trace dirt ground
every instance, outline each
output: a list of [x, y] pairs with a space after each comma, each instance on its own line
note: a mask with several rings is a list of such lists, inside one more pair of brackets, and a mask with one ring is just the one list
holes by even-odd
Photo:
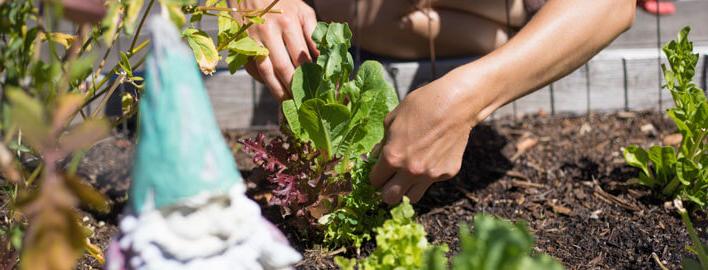
[[[659, 269], [658, 261], [670, 269], [679, 269], [681, 257], [689, 255], [685, 248], [690, 242], [679, 217], [670, 205], [652, 195], [649, 190], [632, 182], [638, 171], [625, 165], [621, 153], [621, 147], [631, 144], [646, 146], [663, 143], [671, 143], [675, 129], [669, 120], [656, 113], [595, 114], [583, 117], [534, 115], [519, 119], [505, 118], [483, 123], [473, 130], [465, 153], [462, 171], [452, 180], [435, 184], [415, 207], [419, 215], [418, 221], [424, 225], [431, 242], [449, 244], [451, 254], [457, 253], [459, 224], [469, 223], [476, 213], [487, 213], [512, 220], [526, 222], [537, 238], [536, 251], [548, 253], [559, 260], [569, 269]], [[129, 140], [113, 138], [92, 149], [79, 167], [79, 174], [109, 196], [114, 206], [111, 215], [97, 215], [86, 211], [84, 221], [95, 229], [92, 242], [105, 249], [111, 235], [117, 231], [116, 223], [126, 199], [133, 148]], [[292, 234], [277, 215], [278, 210], [264, 206], [264, 213], [282, 228], [291, 241], [306, 256], [296, 269], [335, 269], [332, 262], [333, 252], [324, 252], [314, 244]], [[256, 132], [225, 132], [227, 140], [236, 154], [237, 162], [245, 175], [255, 179], [249, 157], [240, 151], [236, 139], [257, 134]], [[698, 212], [693, 215], [695, 225], [704, 240], [708, 238], [708, 219], [705, 212]], [[96, 260], [85, 255], [78, 269], [100, 268]], [[373, 243], [366, 243], [363, 249], [363, 255], [373, 248]], [[350, 251], [336, 255], [353, 256]], [[266, 134], [278, 134], [273, 129]], [[260, 186], [250, 182], [249, 187]]]
[[[648, 189], [634, 184], [632, 179], [639, 171], [625, 165], [621, 153], [621, 147], [633, 144], [648, 146], [665, 142], [673, 143], [675, 128], [671, 122], [657, 113], [621, 113], [617, 114], [597, 114], [583, 117], [535, 115], [520, 119], [504, 118], [482, 124], [472, 131], [460, 174], [452, 180], [435, 184], [415, 207], [419, 216], [417, 220], [425, 226], [429, 240], [435, 243], [447, 243], [451, 248], [451, 254], [457, 253], [459, 224], [470, 223], [475, 213], [487, 213], [517, 221], [525, 221], [537, 239], [536, 251], [546, 252], [557, 258], [569, 269], [659, 269], [658, 261], [670, 269], [679, 269], [681, 257], [689, 255], [685, 248], [690, 242], [684, 227], [674, 209], [663, 201], [654, 197]], [[298, 269], [333, 269], [332, 254], [324, 252], [311, 243], [304, 243], [291, 233], [291, 238], [305, 255], [305, 260], [298, 265]], [[704, 239], [708, 238], [705, 213], [695, 213], [695, 224]], [[237, 155], [241, 166], [250, 169], [247, 156]], [[253, 136], [237, 132], [229, 134], [230, 141], [242, 136]], [[363, 253], [373, 248], [373, 243], [368, 243]]]

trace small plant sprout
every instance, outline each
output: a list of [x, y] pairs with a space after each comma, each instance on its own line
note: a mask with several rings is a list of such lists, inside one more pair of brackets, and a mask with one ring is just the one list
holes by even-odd
[[701, 208], [708, 206], [708, 150], [706, 146], [706, 135], [708, 135], [708, 101], [703, 90], [698, 87], [693, 81], [698, 58], [698, 54], [693, 53], [693, 43], [687, 38], [691, 28], [685, 27], [680, 32], [677, 39], [669, 42], [663, 48], [670, 66], [662, 65], [666, 82], [665, 88], [670, 91], [675, 104], [673, 108], [667, 110], [668, 115], [676, 125], [682, 136], [682, 140], [678, 149], [668, 146], [653, 146], [648, 149], [633, 145], [624, 148], [624, 157], [628, 165], [636, 167], [640, 169], [639, 179], [640, 183], [654, 189], [664, 197], [669, 199], [677, 197], [684, 201], [694, 204]]

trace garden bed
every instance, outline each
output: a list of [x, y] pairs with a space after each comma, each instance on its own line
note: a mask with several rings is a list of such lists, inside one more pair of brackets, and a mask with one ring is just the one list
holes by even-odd
[[[670, 141], [675, 129], [671, 121], [656, 113], [639, 113], [600, 114], [578, 117], [549, 116], [540, 114], [519, 119], [504, 118], [482, 124], [473, 130], [465, 155], [462, 171], [454, 180], [435, 184], [415, 207], [431, 241], [435, 243], [447, 243], [455, 253], [457, 246], [458, 224], [470, 222], [474, 214], [483, 212], [513, 220], [526, 220], [537, 238], [537, 250], [548, 253], [557, 258], [570, 269], [658, 269], [657, 259], [670, 269], [679, 268], [681, 257], [689, 255], [685, 248], [691, 242], [675, 209], [652, 196], [646, 188], [631, 184], [630, 179], [637, 175], [637, 170], [625, 165], [620, 148], [632, 144], [646, 146]], [[326, 253], [290, 232], [289, 237], [294, 245], [305, 254], [305, 260], [298, 265], [298, 269], [333, 269], [333, 252]], [[705, 213], [699, 213], [694, 218], [703, 240], [707, 238]], [[277, 223], [282, 224], [278, 209], [266, 207], [266, 214]], [[242, 168], [251, 168], [248, 155], [236, 154]], [[230, 141], [245, 136], [254, 136], [249, 132], [230, 132]], [[257, 198], [268, 197], [257, 189], [250, 192]], [[533, 145], [524, 152], [519, 151], [521, 144]], [[293, 231], [285, 226], [280, 226], [284, 232]], [[372, 248], [371, 244], [365, 246], [363, 253]]]
[[[647, 146], [671, 141], [675, 126], [657, 112], [645, 113], [596, 114], [588, 116], [553, 116], [539, 114], [518, 119], [504, 118], [481, 124], [473, 130], [464, 158], [462, 171], [455, 179], [435, 184], [415, 207], [431, 241], [448, 244], [454, 254], [458, 245], [458, 224], [470, 222], [475, 213], [487, 213], [513, 220], [525, 220], [537, 238], [536, 249], [557, 258], [569, 269], [658, 269], [657, 259], [670, 269], [679, 268], [681, 257], [690, 255], [685, 248], [690, 242], [681, 220], [672, 207], [651, 195], [646, 188], [632, 184], [630, 180], [638, 171], [625, 165], [619, 148], [632, 144]], [[126, 165], [132, 156], [132, 146], [126, 139], [110, 139], [91, 149], [78, 171], [115, 203], [113, 215], [93, 216], [87, 213], [84, 220], [96, 229], [91, 241], [105, 249], [110, 233], [116, 233], [116, 216], [126, 198], [128, 169]], [[255, 136], [256, 132], [235, 131], [225, 133], [235, 152], [239, 165], [249, 180], [249, 194], [264, 205], [264, 213], [285, 232], [293, 245], [305, 255], [305, 259], [297, 265], [297, 269], [335, 269], [332, 259], [335, 255], [355, 256], [342, 250], [325, 252], [286, 226], [275, 207], [267, 207], [265, 201], [269, 194], [261, 187], [265, 184], [252, 182], [260, 177], [247, 155], [238, 150], [236, 139]], [[696, 213], [693, 217], [702, 239], [708, 239], [706, 213]], [[100, 266], [86, 255], [78, 269]], [[373, 249], [373, 243], [366, 243], [362, 255]], [[265, 134], [276, 135], [278, 131], [268, 130]], [[101, 163], [101, 157], [111, 161]]]

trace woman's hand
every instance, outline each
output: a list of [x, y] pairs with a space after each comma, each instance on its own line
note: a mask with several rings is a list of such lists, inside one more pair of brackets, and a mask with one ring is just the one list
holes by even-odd
[[477, 82], [458, 76], [458, 72], [454, 72], [423, 87], [416, 90], [406, 97], [398, 107], [387, 116], [385, 124], [387, 131], [379, 159], [370, 175], [371, 183], [376, 187], [381, 188], [384, 202], [394, 204], [399, 203], [404, 195], [409, 197], [412, 202], [418, 201], [429, 187], [435, 182], [446, 180], [457, 174], [461, 167], [463, 155], [471, 129], [478, 121], [478, 115], [483, 109], [483, 95], [477, 94], [475, 98], [471, 98], [476, 89], [484, 89], [481, 80]]
[[636, 0], [550, 0], [519, 33], [502, 47], [469, 64], [459, 67], [440, 79], [413, 92], [386, 119], [387, 133], [379, 160], [372, 170], [370, 177], [373, 186], [381, 187], [384, 201], [390, 204], [398, 203], [404, 195], [417, 202], [432, 183], [450, 178], [459, 171], [464, 150], [470, 129], [497, 108], [566, 75], [587, 61], [632, 24], [636, 6]]
[[[272, 13], [265, 15], [265, 24], [255, 25], [248, 30], [251, 37], [263, 43], [269, 51], [269, 56], [251, 61], [246, 65], [246, 69], [250, 74], [269, 88], [273, 96], [280, 101], [287, 99], [290, 95], [290, 83], [296, 67], [303, 63], [312, 61], [318, 54], [315, 43], [311, 38], [312, 33], [317, 25], [317, 21], [314, 10], [301, 0], [281, 0], [272, 8], [283, 11], [280, 13]], [[237, 6], [241, 9], [253, 10], [266, 8], [274, 0], [248, 0], [237, 4], [235, 0], [230, 0], [231, 6]]]

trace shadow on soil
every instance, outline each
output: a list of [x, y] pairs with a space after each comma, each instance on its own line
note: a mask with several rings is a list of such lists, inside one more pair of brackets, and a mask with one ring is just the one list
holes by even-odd
[[475, 127], [470, 134], [463, 158], [461, 170], [456, 177], [449, 181], [440, 182], [435, 184], [429, 189], [420, 202], [415, 205], [418, 214], [422, 215], [433, 209], [443, 207], [451, 204], [465, 197], [465, 193], [485, 188], [490, 184], [502, 178], [507, 172], [513, 168], [513, 164], [504, 153], [510, 146], [507, 138], [501, 135], [491, 126], [487, 124], [480, 124]]

